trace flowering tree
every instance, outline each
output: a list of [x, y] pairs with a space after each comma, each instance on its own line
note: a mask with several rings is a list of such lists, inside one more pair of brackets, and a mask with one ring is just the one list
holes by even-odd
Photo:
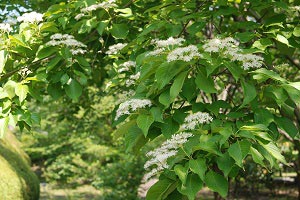
[[0, 136], [4, 133], [9, 124], [29, 129], [32, 124], [38, 122], [38, 116], [26, 109], [26, 101], [31, 98], [42, 99], [43, 95], [48, 94], [55, 99], [66, 95], [75, 102], [85, 93], [84, 89], [88, 84], [103, 83], [99, 77], [109, 75], [111, 79], [104, 82], [108, 91], [124, 94], [123, 102], [116, 108], [114, 116], [117, 133], [124, 135], [127, 150], [136, 152], [148, 142], [161, 135], [167, 139], [163, 144], [146, 155], [150, 158], [144, 167], [150, 170], [145, 179], [159, 175], [159, 180], [148, 192], [147, 199], [179, 199], [183, 198], [194, 199], [198, 191], [205, 185], [223, 197], [228, 196], [228, 180], [235, 177], [243, 168], [246, 157], [251, 157], [253, 161], [269, 170], [277, 166], [278, 162], [287, 163], [276, 144], [281, 134], [293, 142], [299, 142], [299, 100], [300, 96], [299, 63], [293, 58], [298, 55], [300, 30], [298, 25], [299, 7], [297, 2], [277, 1], [266, 0], [262, 1], [219, 0], [215, 1], [198, 0], [180, 1], [121, 1], [109, 0], [100, 2], [93, 0], [74, 1], [52, 5], [44, 15], [33, 12], [22, 15], [17, 19], [21, 23], [18, 30], [13, 29], [7, 24], [1, 24], [0, 79], [1, 85], [0, 92]]

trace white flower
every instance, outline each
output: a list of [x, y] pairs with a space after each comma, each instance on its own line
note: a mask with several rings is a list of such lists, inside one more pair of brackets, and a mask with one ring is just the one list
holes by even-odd
[[70, 50], [72, 54], [72, 55], [85, 54], [87, 51], [83, 49], [79, 48], [77, 49], [72, 49]]
[[106, 51], [106, 54], [110, 55], [114, 55], [116, 54], [121, 50], [128, 44], [126, 43], [117, 43], [117, 44], [109, 46], [108, 51]]
[[130, 67], [135, 67], [136, 66], [136, 62], [132, 61], [128, 61], [123, 63], [119, 66], [122, 68], [118, 69], [119, 74], [120, 73], [121, 73], [125, 71], [129, 71], [130, 69]]
[[8, 33], [12, 31], [12, 29], [10, 25], [11, 24], [5, 23], [0, 23], [0, 31], [7, 32]]
[[106, 9], [117, 7], [117, 4], [115, 2], [117, 1], [113, 0], [107, 0], [109, 1], [105, 1], [101, 3], [92, 5], [85, 8], [82, 8], [81, 11], [83, 13], [91, 12], [93, 11], [101, 8]]
[[148, 55], [145, 56], [155, 56], [159, 55], [166, 50], [162, 48], [157, 48], [159, 49], [156, 49], [146, 54]]
[[50, 41], [46, 43], [46, 45], [51, 46], [59, 46], [64, 45], [68, 47], [70, 47], [70, 52], [71, 50], [72, 55], [85, 54], [87, 51], [81, 48], [86, 48], [87, 46], [81, 42], [80, 42], [75, 39], [74, 40], [74, 36], [68, 34], [64, 34], [56, 33], [49, 38], [51, 39]]
[[119, 66], [128, 67], [135, 67], [136, 66], [136, 62], [132, 61], [128, 61], [123, 63]]
[[167, 163], [167, 159], [177, 154], [178, 150], [183, 144], [187, 142], [189, 138], [193, 136], [193, 134], [184, 132], [180, 132], [182, 133], [172, 135], [171, 139], [166, 140], [161, 146], [151, 151], [146, 154], [150, 159], [143, 165], [146, 170], [153, 166], [155, 167], [149, 172], [145, 175], [145, 181], [149, 180], [152, 177], [167, 168], [169, 168], [169, 166]]
[[204, 112], [196, 112], [198, 113], [194, 113], [187, 116], [184, 121], [185, 123], [181, 125], [181, 129], [184, 130], [194, 130], [197, 125], [206, 123], [210, 123], [213, 119], [208, 113]]
[[86, 15], [83, 13], [81, 13], [77, 15], [76, 14], [75, 18], [77, 21]]
[[23, 68], [17, 73], [19, 74], [23, 77], [25, 77], [32, 73], [32, 71], [26, 67], [24, 68]]
[[217, 38], [209, 40], [210, 41], [203, 45], [204, 51], [209, 52], [218, 52], [223, 49], [226, 48], [232, 48], [234, 46], [236, 47], [238, 45], [238, 41], [230, 37], [226, 37], [228, 38], [221, 39]]
[[246, 54], [242, 53], [242, 50], [238, 47], [239, 43], [234, 39], [230, 37], [222, 39], [218, 39], [218, 38], [210, 40], [210, 41], [203, 45], [204, 51], [211, 53], [213, 52], [216, 53], [216, 52], [223, 53], [224, 56], [234, 61], [237, 61], [242, 62], [242, 67], [246, 70], [250, 69], [251, 68], [258, 68], [262, 67], [263, 57], [257, 55], [251, 54]]
[[194, 45], [190, 45], [186, 47], [180, 47], [175, 49], [169, 53], [167, 57], [167, 61], [170, 62], [177, 60], [182, 60], [186, 62], [187, 62], [191, 61], [194, 57], [198, 57], [201, 56], [198, 51], [198, 48]]
[[43, 14], [42, 14], [35, 12], [29, 12], [31, 13], [26, 13], [16, 19], [20, 22], [34, 23], [38, 23], [42, 21], [43, 21]]
[[11, 25], [13, 25], [17, 24], [18, 20], [17, 22], [17, 19], [12, 17], [13, 16], [8, 16], [6, 20], [4, 21], [7, 23]]
[[148, 106], [149, 108], [152, 104], [151, 101], [147, 99], [130, 99], [120, 104], [118, 110], [117, 108], [116, 115], [115, 120], [116, 120], [123, 115], [127, 115], [130, 114], [130, 111], [135, 111], [140, 108], [144, 108]]
[[159, 48], [171, 46], [176, 45], [181, 46], [184, 41], [185, 43], [185, 39], [181, 38], [175, 38], [171, 37], [166, 40], [161, 40], [155, 39], [151, 41], [151, 43], [156, 45]]
[[137, 81], [140, 77], [140, 72], [136, 73], [135, 75], [131, 75], [127, 81], [126, 79], [125, 85], [126, 83], [126, 87], [130, 87], [130, 86], [135, 84], [136, 83], [136, 79]]

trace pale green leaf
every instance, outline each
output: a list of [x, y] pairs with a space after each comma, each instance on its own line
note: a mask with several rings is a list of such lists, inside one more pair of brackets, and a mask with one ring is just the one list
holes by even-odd
[[8, 55], [6, 50], [1, 50], [0, 53], [0, 76], [3, 71], [7, 60], [7, 55]]
[[175, 173], [179, 178], [181, 181], [183, 185], [185, 185], [188, 172], [188, 167], [185, 167], [179, 164], [177, 164], [174, 168]]
[[17, 84], [15, 88], [15, 93], [19, 98], [20, 102], [23, 102], [27, 96], [29, 89], [27, 85], [19, 84]]
[[0, 118], [0, 138], [2, 138], [7, 131], [9, 122], [9, 117], [4, 117], [6, 118]]

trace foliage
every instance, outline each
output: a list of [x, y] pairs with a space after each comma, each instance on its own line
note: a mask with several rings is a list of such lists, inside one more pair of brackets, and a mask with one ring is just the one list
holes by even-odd
[[20, 144], [16, 138], [12, 133], [7, 133], [4, 138], [0, 139], [0, 168], [1, 166], [0, 177], [1, 180], [0, 185], [0, 196], [8, 200], [39, 200], [39, 183], [38, 179], [35, 174], [31, 171], [28, 160], [27, 156], [23, 150], [21, 150]]
[[[111, 135], [113, 131], [109, 116], [115, 104], [115, 98], [111, 96], [102, 97], [98, 95], [100, 90], [94, 87], [89, 87], [84, 100], [77, 106], [81, 105], [76, 112], [70, 108], [66, 111], [64, 102], [47, 102], [47, 106], [39, 105], [37, 111], [42, 114], [41, 127], [37, 126], [33, 127], [32, 134], [22, 134], [22, 142], [25, 146], [25, 150], [30, 156], [33, 163], [42, 167], [42, 178], [48, 183], [60, 186], [76, 187], [87, 184], [93, 185], [94, 187], [105, 191], [102, 195], [104, 199], [111, 199], [114, 197], [121, 197], [125, 199], [135, 199], [137, 194], [137, 189], [142, 178], [143, 170], [142, 166], [144, 161], [140, 158], [136, 158], [131, 155], [126, 155], [124, 150], [120, 149], [123, 141], [114, 141]], [[37, 106], [34, 102], [31, 106]]]
[[[32, 98], [42, 101], [46, 93], [54, 99], [63, 99], [64, 103], [76, 102], [73, 104], [66, 104], [73, 113], [80, 111], [80, 106], [87, 95], [85, 90], [88, 85], [100, 86], [104, 83], [111, 94], [124, 93], [127, 98], [116, 110], [115, 125], [119, 128], [115, 135], [124, 135], [127, 151], [139, 152], [140, 148], [158, 136], [168, 139], [165, 144], [171, 144], [175, 137], [186, 132], [192, 133], [193, 137], [187, 138], [172, 150], [172, 154], [164, 155], [163, 165], [157, 164], [160, 158], [155, 159], [157, 166], [152, 172], [161, 172], [160, 179], [148, 192], [147, 199], [189, 198], [194, 199], [197, 192], [205, 185], [225, 198], [228, 192], [228, 179], [236, 177], [250, 156], [260, 166], [269, 170], [278, 167], [278, 162], [287, 164], [276, 144], [281, 134], [291, 142], [299, 143], [299, 133], [298, 129], [300, 120], [299, 103], [300, 92], [299, 79], [299, 64], [293, 59], [299, 55], [299, 10], [298, 1], [253, 1], [226, 1], [222, 0], [212, 1], [191, 0], [187, 1], [174, 0], [154, 1], [105, 1], [100, 3], [93, 0], [75, 1], [63, 2], [51, 6], [45, 14], [42, 22], [22, 23], [15, 33], [1, 32], [2, 48], [0, 52], [1, 93], [0, 136], [4, 133], [9, 124], [30, 130], [32, 125], [39, 122], [39, 118], [27, 108], [27, 101]], [[66, 161], [76, 159], [76, 148], [73, 153]], [[103, 80], [109, 76], [111, 80]], [[71, 44], [65, 40], [72, 40]], [[65, 158], [59, 162], [66, 162]], [[210, 116], [204, 120], [205, 115]]]

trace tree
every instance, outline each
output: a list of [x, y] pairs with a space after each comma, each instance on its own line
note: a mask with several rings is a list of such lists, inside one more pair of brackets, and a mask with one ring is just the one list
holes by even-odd
[[[298, 73], [299, 65], [295, 59], [299, 53], [299, 10], [298, 1], [232, 1], [202, 1], [198, 0], [182, 1], [117, 1], [111, 0], [100, 2], [86, 0], [55, 4], [43, 15], [43, 22], [38, 14], [34, 14], [36, 20], [27, 20], [26, 15], [17, 34], [9, 33], [8, 28], [2, 28], [2, 43], [0, 71], [2, 113], [0, 134], [3, 134], [9, 123], [28, 129], [37, 118], [26, 107], [26, 100], [32, 98], [41, 99], [41, 96], [48, 93], [55, 99], [65, 95], [76, 102], [84, 92], [84, 88], [90, 84], [106, 85], [111, 92], [125, 92], [128, 100], [120, 104], [114, 115], [115, 123], [124, 134], [127, 150], [138, 151], [145, 144], [161, 135], [168, 139], [162, 146], [148, 153], [149, 159], [145, 166], [151, 170], [148, 174], [148, 178], [156, 174], [161, 174], [159, 182], [148, 191], [147, 199], [187, 198], [194, 199], [196, 194], [204, 184], [225, 198], [228, 191], [228, 180], [235, 177], [243, 167], [246, 157], [252, 157], [254, 162], [270, 170], [278, 165], [278, 162], [287, 163], [276, 144], [282, 134], [297, 145], [299, 141], [299, 100], [300, 90]], [[111, 77], [111, 81], [104, 81], [103, 77]]]

